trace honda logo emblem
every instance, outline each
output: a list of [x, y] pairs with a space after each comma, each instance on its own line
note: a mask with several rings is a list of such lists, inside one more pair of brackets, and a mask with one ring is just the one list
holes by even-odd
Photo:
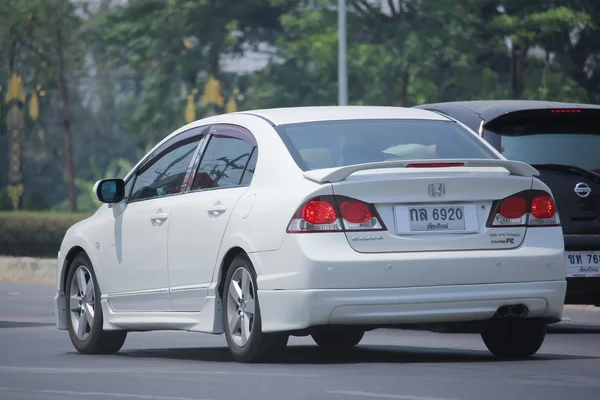
[[429, 196], [434, 197], [443, 197], [445, 194], [445, 184], [441, 183], [432, 183], [434, 184], [429, 184], [428, 189]]

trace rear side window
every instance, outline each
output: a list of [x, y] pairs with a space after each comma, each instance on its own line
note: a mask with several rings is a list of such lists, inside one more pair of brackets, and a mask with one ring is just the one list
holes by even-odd
[[599, 155], [600, 143], [600, 114], [593, 115], [587, 114], [580, 115], [574, 114], [556, 116], [545, 109], [544, 113], [537, 111], [529, 113], [520, 113], [519, 117], [511, 119], [506, 118], [502, 121], [491, 121], [484, 133], [484, 138], [501, 151], [506, 158], [525, 162], [531, 164], [557, 164], [570, 165], [600, 172], [600, 159]]
[[[212, 188], [221, 188], [241, 185], [248, 162], [255, 148], [253, 145], [242, 139], [231, 137], [213, 136], [210, 140], [201, 160], [193, 181], [192, 190], [198, 190]], [[248, 182], [247, 179], [252, 177], [248, 176], [243, 182]]]
[[364, 163], [412, 159], [499, 158], [474, 135], [453, 121], [417, 120], [352, 120], [350, 121], [332, 121], [283, 125], [276, 128], [291, 154], [301, 169], [306, 170], [344, 166]]

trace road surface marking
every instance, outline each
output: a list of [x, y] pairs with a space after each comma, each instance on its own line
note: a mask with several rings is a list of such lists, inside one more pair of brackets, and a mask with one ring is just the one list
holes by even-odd
[[151, 367], [127, 368], [80, 368], [74, 367], [70, 368], [50, 367], [28, 367], [6, 366], [0, 366], [0, 372], [27, 373], [64, 374], [117, 374], [126, 373], [149, 374], [158, 374], [163, 375], [168, 374], [185, 375], [231, 375], [275, 377], [308, 378], [314, 378], [320, 376], [317, 374], [289, 372], [289, 373], [284, 372], [236, 371], [225, 371], [193, 370], [177, 368]]
[[180, 397], [148, 395], [125, 393], [95, 392], [82, 392], [63, 390], [39, 390], [21, 389], [0, 387], [0, 391], [12, 391], [36, 393], [49, 394], [83, 396], [97, 396], [119, 398], [141, 399], [150, 400], [211, 400], [204, 398], [198, 398]]
[[354, 391], [337, 390], [333, 391], [329, 391], [326, 393], [333, 394], [352, 396], [356, 396], [374, 398], [390, 399], [407, 400], [456, 400], [456, 399], [428, 397], [408, 395], [404, 395], [390, 394], [370, 392]]

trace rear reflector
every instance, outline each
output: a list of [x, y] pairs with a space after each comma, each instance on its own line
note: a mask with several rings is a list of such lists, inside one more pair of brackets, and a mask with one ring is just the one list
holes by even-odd
[[494, 203], [487, 225], [489, 227], [533, 226], [560, 226], [560, 221], [554, 200], [550, 194], [544, 191], [538, 190], [527, 190], [501, 200]]
[[464, 163], [414, 163], [406, 165], [406, 168], [429, 168], [448, 167], [453, 167], [464, 166]]
[[359, 231], [376, 231], [387, 230], [384, 224], [373, 205], [365, 202], [344, 196], [335, 195], [327, 195], [313, 198], [304, 203], [296, 212], [290, 222], [287, 229], [287, 233], [330, 232]]

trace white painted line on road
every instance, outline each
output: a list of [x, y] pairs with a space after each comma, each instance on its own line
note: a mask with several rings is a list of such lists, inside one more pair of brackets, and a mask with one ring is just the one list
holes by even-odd
[[184, 368], [145, 367], [133, 368], [84, 368], [38, 367], [0, 366], [0, 372], [27, 373], [64, 374], [118, 374], [125, 373], [148, 374], [158, 374], [163, 375], [167, 374], [186, 375], [225, 375], [275, 377], [306, 378], [314, 378], [320, 376], [317, 374], [299, 373], [271, 372], [267, 371], [263, 372], [257, 371], [232, 371], [192, 370]]
[[570, 322], [573, 320], [570, 318], [564, 317], [566, 318], [562, 318], [562, 322]]
[[457, 399], [439, 398], [418, 396], [408, 395], [404, 395], [390, 394], [370, 392], [354, 391], [337, 390], [333, 391], [329, 391], [326, 393], [333, 394], [352, 396], [356, 396], [374, 398], [390, 399], [407, 400], [455, 400]]
[[65, 395], [84, 396], [97, 396], [119, 398], [141, 399], [150, 400], [210, 400], [212, 399], [200, 398], [196, 398], [164, 396], [160, 396], [136, 394], [121, 393], [99, 392], [83, 392], [60, 390], [39, 390], [21, 389], [0, 387], [0, 391], [17, 391], [21, 393], [25, 392], [47, 394]]

